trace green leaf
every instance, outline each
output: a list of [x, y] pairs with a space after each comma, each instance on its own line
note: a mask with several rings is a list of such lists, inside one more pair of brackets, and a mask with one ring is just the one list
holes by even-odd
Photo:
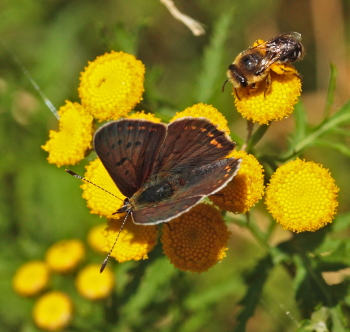
[[303, 316], [304, 317], [309, 317], [312, 313], [313, 308], [320, 304], [327, 306], [333, 306], [336, 302], [332, 295], [331, 287], [327, 285], [322, 276], [321, 271], [317, 267], [316, 262], [304, 252], [300, 252], [294, 259], [296, 270], [296, 276], [293, 281], [296, 292], [296, 299]]
[[184, 320], [183, 324], [179, 330], [178, 328], [178, 331], [185, 332], [189, 332], [202, 331], [204, 326], [209, 322], [212, 316], [205, 310], [206, 311], [201, 311], [197, 312], [193, 315]]
[[225, 43], [229, 34], [231, 21], [232, 21], [233, 9], [231, 8], [219, 18], [214, 27], [214, 29], [209, 46], [205, 50], [202, 65], [202, 70], [198, 78], [195, 100], [199, 102], [207, 103], [218, 90], [217, 86], [218, 78], [223, 75], [219, 69], [225, 53]]
[[316, 139], [317, 139], [322, 135], [326, 133], [332, 129], [349, 121], [350, 121], [350, 101], [348, 101], [338, 112], [328, 119], [328, 121], [323, 123], [298, 144], [296, 145], [294, 149], [296, 153], [300, 153], [304, 149], [314, 143]]
[[350, 249], [350, 241], [347, 239], [342, 239], [344, 240], [339, 240], [335, 243], [337, 243], [337, 247], [331, 252], [327, 255], [323, 257], [322, 256], [322, 261], [326, 263], [327, 261], [330, 264], [338, 262], [339, 263], [341, 263], [345, 266], [340, 266], [339, 269], [345, 268], [350, 265], [350, 258], [348, 254]]
[[270, 270], [273, 268], [272, 256], [268, 255], [260, 260], [253, 271], [247, 275], [245, 279], [248, 286], [248, 289], [246, 294], [239, 304], [245, 307], [243, 309], [237, 317], [237, 324], [233, 332], [240, 332], [245, 331], [247, 322], [249, 318], [253, 315], [258, 304], [259, 304], [263, 289], [269, 275]]
[[330, 148], [339, 152], [343, 154], [348, 157], [350, 157], [350, 148], [341, 143], [336, 143], [321, 139], [316, 139], [313, 145], [316, 146], [320, 146]]
[[149, 265], [137, 290], [123, 307], [121, 315], [130, 322], [139, 322], [138, 318], [144, 309], [152, 303], [156, 303], [162, 300], [164, 296], [167, 296], [173, 275], [179, 272], [169, 262], [166, 257], [156, 259], [151, 265]]
[[242, 286], [240, 283], [234, 282], [230, 279], [229, 279], [224, 282], [219, 283], [221, 284], [214, 285], [206, 290], [206, 292], [198, 294], [199, 293], [194, 293], [188, 297], [185, 303], [189, 310], [193, 311], [202, 310], [211, 305], [219, 302], [223, 298], [231, 294], [235, 294], [240, 293], [240, 289]]
[[340, 232], [346, 230], [350, 227], [350, 212], [339, 215], [337, 215], [333, 223], [333, 231], [338, 232]]
[[343, 313], [341, 304], [339, 304], [335, 307], [330, 308], [330, 312], [332, 323], [332, 331], [343, 332], [348, 332], [349, 330], [349, 323], [348, 325], [347, 320], [344, 316], [344, 313]]
[[336, 67], [331, 63], [330, 62], [330, 67], [331, 73], [328, 88], [326, 103], [324, 113], [324, 118], [326, 122], [329, 117], [331, 108], [334, 102], [334, 96], [336, 87], [337, 71]]

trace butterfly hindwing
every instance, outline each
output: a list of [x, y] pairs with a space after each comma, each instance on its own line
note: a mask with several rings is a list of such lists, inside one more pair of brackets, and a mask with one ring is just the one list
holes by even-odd
[[149, 121], [132, 119], [123, 119], [123, 120], [111, 122], [99, 128], [94, 137], [94, 145], [96, 153], [101, 160], [104, 166], [123, 195], [130, 197], [137, 191], [151, 174], [156, 157], [163, 142], [166, 134], [166, 125], [159, 123], [154, 123]]
[[132, 213], [134, 222], [138, 224], [156, 224], [170, 220], [178, 216], [187, 211], [196, 204], [203, 198], [218, 191], [222, 188], [234, 177], [238, 170], [240, 165], [241, 159], [229, 158], [216, 161], [212, 163], [173, 175], [166, 180], [162, 188], [158, 188], [159, 192], [165, 193], [165, 189], [170, 186], [173, 190], [174, 194], [168, 197], [164, 194], [162, 199], [151, 205], [141, 204], [145, 201], [134, 196], [133, 203], [137, 202]]
[[156, 206], [149, 207], [136, 211], [132, 211], [131, 215], [135, 224], [146, 225], [152, 225], [157, 224], [168, 221], [184, 213], [189, 210], [203, 198], [201, 196], [192, 197], [173, 201], [164, 202]]
[[235, 144], [231, 141], [223, 131], [217, 129], [216, 126], [204, 118], [198, 118], [186, 117], [174, 121], [168, 125], [167, 135], [158, 155], [156, 161], [152, 174], [154, 175], [163, 173], [163, 177], [169, 174], [179, 173], [185, 170], [190, 169], [208, 164], [224, 157], [233, 149]]
[[185, 198], [193, 196], [200, 196], [204, 197], [213, 194], [223, 188], [237, 173], [240, 167], [241, 159], [231, 158], [219, 160], [207, 165], [202, 166], [181, 174], [181, 178], [186, 179], [181, 187], [174, 196], [174, 199]]

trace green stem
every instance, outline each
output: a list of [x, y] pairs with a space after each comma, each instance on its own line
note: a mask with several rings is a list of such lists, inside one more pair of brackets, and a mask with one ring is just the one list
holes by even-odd
[[299, 152], [314, 141], [317, 138], [330, 129], [345, 121], [350, 120], [350, 113], [341, 116], [330, 119], [328, 122], [324, 123], [324, 125], [314, 132], [307, 137], [296, 146], [295, 151]]
[[247, 151], [248, 154], [252, 149], [260, 140], [264, 135], [270, 126], [268, 125], [260, 125], [259, 127], [254, 133], [251, 137], [248, 142], [246, 151]]

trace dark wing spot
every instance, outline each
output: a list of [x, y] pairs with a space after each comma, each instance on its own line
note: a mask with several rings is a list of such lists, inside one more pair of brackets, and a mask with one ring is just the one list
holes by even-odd
[[119, 139], [117, 143], [119, 144], [117, 145], [121, 145], [123, 141], [120, 139]]
[[107, 157], [109, 157], [111, 153], [109, 150], [106, 154]]
[[115, 164], [118, 168], [120, 166], [128, 159], [126, 157], [123, 157], [120, 161]]
[[127, 170], [123, 173], [127, 176], [129, 172], [129, 170]]
[[130, 148], [132, 146], [132, 142], [128, 142], [126, 145], [126, 149]]
[[111, 147], [111, 149], [114, 149], [115, 148], [115, 144], [112, 144]]
[[138, 146], [142, 144], [141, 141], [136, 141], [135, 144], [135, 146]]

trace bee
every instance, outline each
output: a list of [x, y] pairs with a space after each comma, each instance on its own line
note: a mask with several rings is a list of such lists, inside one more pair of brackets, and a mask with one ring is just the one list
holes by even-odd
[[239, 100], [237, 89], [241, 87], [249, 87], [253, 89], [256, 87], [256, 83], [266, 80], [264, 95], [265, 96], [271, 82], [270, 73], [271, 67], [275, 64], [288, 66], [280, 66], [278, 69], [279, 73], [290, 73], [300, 77], [296, 70], [288, 64], [302, 58], [305, 52], [302, 44], [301, 43], [301, 34], [294, 32], [289, 32], [274, 37], [265, 42], [259, 40], [255, 42], [254, 46], [247, 49], [239, 54], [228, 68], [227, 75], [228, 78], [223, 85], [222, 90], [223, 92], [226, 82], [230, 81], [233, 85], [236, 95]]

